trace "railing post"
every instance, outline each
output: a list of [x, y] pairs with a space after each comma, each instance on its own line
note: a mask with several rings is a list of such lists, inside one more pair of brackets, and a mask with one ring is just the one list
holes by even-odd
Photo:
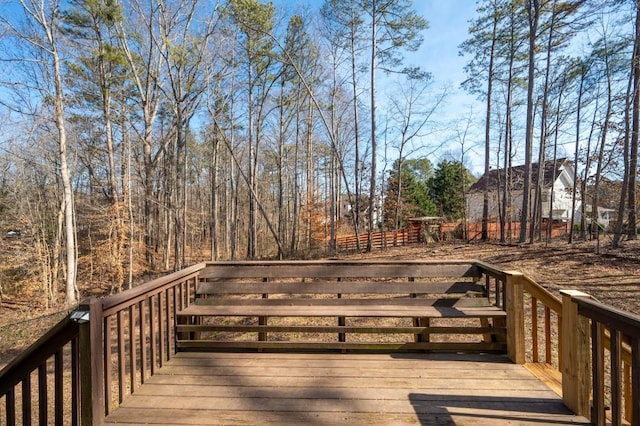
[[102, 306], [101, 301], [95, 298], [90, 299], [78, 307], [76, 320], [79, 324], [79, 351], [80, 377], [81, 425], [85, 426], [102, 425], [104, 421], [104, 375], [102, 349], [103, 335]]
[[579, 315], [577, 304], [572, 301], [572, 297], [585, 296], [590, 296], [580, 291], [570, 290], [561, 290], [562, 300], [562, 327], [563, 331], [560, 342], [562, 358], [562, 390], [564, 404], [576, 414], [590, 417], [591, 378], [590, 359], [590, 335], [589, 320]]
[[525, 363], [524, 312], [523, 289], [524, 285], [523, 280], [523, 273], [515, 271], [505, 271], [506, 279], [504, 291], [506, 300], [506, 305], [504, 308], [507, 314], [506, 322], [507, 330], [507, 353], [512, 362], [519, 364]]

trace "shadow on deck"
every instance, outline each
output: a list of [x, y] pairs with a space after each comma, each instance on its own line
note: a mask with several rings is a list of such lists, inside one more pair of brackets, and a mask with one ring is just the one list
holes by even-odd
[[522, 366], [511, 363], [505, 356], [469, 354], [304, 354], [282, 353], [179, 353], [143, 385], [106, 419], [106, 424], [188, 424], [192, 425], [225, 424], [389, 424], [457, 425], [548, 424], [590, 424], [585, 418], [573, 415], [563, 404], [560, 398]]

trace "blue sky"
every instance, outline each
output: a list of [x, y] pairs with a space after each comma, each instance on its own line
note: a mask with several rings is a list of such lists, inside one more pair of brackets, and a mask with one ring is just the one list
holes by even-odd
[[[467, 58], [460, 56], [458, 47], [468, 36], [469, 21], [476, 16], [476, 0], [413, 0], [415, 10], [428, 20], [429, 27], [424, 33], [424, 41], [419, 51], [406, 56], [407, 64], [420, 66], [424, 70], [431, 73], [433, 77], [432, 93], [440, 93], [443, 87], [447, 87], [447, 98], [438, 115], [438, 119], [440, 130], [425, 137], [422, 142], [425, 146], [424, 152], [431, 152], [433, 147], [452, 139], [448, 146], [440, 149], [436, 155], [429, 157], [435, 165], [443, 155], [459, 160], [461, 148], [456, 138], [461, 122], [466, 120], [472, 111], [475, 128], [468, 137], [465, 143], [465, 151], [472, 143], [480, 146], [475, 150], [479, 154], [469, 151], [465, 156], [465, 164], [476, 174], [481, 174], [484, 166], [481, 152], [484, 105], [473, 96], [461, 90], [460, 85], [466, 78], [464, 68]], [[323, 4], [324, 0], [276, 0], [276, 3], [288, 6], [299, 4], [317, 6]], [[385, 83], [379, 82], [379, 87], [383, 88]]]
[[[433, 74], [435, 87], [447, 86], [448, 94], [445, 105], [441, 111], [440, 122], [446, 128], [433, 136], [439, 140], [426, 141], [431, 145], [457, 136], [457, 130], [462, 131], [466, 121], [471, 113], [475, 129], [468, 135], [464, 150], [475, 144], [479, 147], [465, 154], [465, 163], [475, 174], [482, 173], [484, 162], [481, 145], [484, 141], [482, 136], [484, 104], [460, 88], [460, 84], [466, 79], [464, 68], [468, 58], [459, 55], [459, 45], [467, 39], [469, 23], [476, 16], [476, 2], [472, 0], [414, 0], [414, 5], [417, 11], [428, 20], [429, 28], [425, 33], [423, 45], [415, 58], [422, 67]], [[460, 155], [460, 143], [452, 140], [448, 148], [443, 149], [451, 155]]]

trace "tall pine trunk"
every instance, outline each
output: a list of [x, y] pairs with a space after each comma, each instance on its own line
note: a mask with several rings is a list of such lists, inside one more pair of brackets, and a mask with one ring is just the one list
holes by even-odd
[[634, 53], [633, 64], [634, 86], [632, 109], [632, 128], [629, 159], [628, 190], [628, 222], [627, 237], [630, 241], [637, 239], [636, 210], [637, 177], [638, 157], [638, 146], [640, 127], [640, 2], [636, 2], [636, 13], [635, 30]]
[[522, 205], [520, 221], [520, 233], [519, 242], [524, 243], [527, 237], [527, 228], [529, 223], [530, 211], [530, 201], [532, 177], [532, 161], [533, 139], [534, 111], [534, 101], [533, 97], [535, 84], [535, 63], [536, 39], [539, 16], [540, 0], [529, 0], [527, 8], [529, 27], [529, 50], [527, 96], [527, 106], [525, 148], [525, 165], [524, 182], [522, 198]]

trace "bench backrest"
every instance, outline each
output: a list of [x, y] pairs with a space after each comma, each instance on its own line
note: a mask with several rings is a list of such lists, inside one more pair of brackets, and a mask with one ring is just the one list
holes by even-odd
[[198, 295], [247, 294], [391, 294], [436, 294], [485, 293], [485, 287], [478, 282], [481, 277], [481, 270], [473, 262], [465, 261], [434, 262], [424, 261], [330, 261], [274, 261], [270, 262], [252, 261], [209, 263], [201, 273], [197, 291]]

